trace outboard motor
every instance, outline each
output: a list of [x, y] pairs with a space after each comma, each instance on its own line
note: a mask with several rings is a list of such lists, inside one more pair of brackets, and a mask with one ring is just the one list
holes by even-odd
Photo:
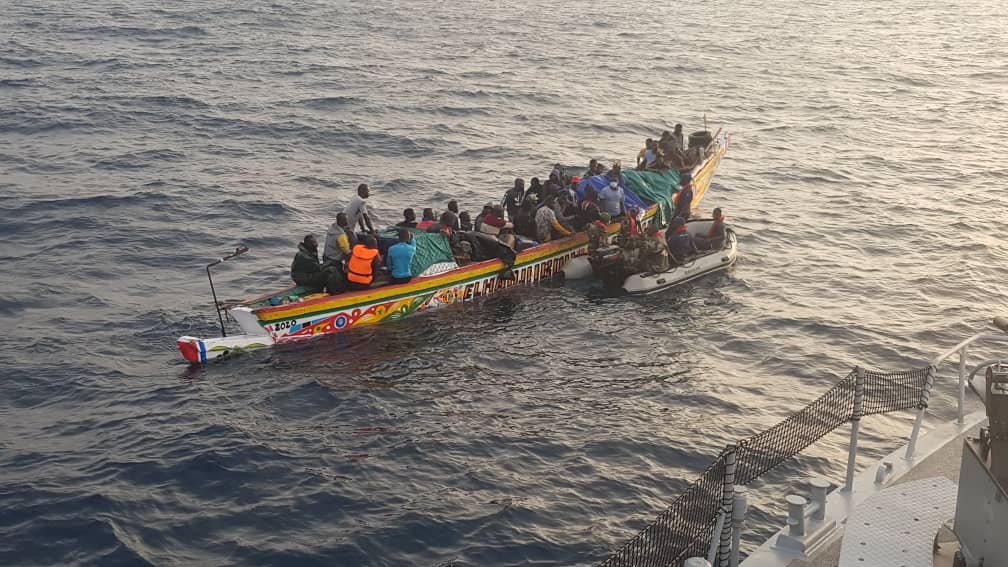
[[621, 288], [626, 276], [626, 264], [623, 251], [619, 246], [606, 246], [599, 248], [593, 252], [589, 258], [595, 275], [610, 289], [617, 289]]
[[993, 476], [1003, 487], [1008, 488], [1008, 364], [998, 363], [987, 368], [986, 375], [986, 410], [989, 421], [988, 438], [990, 457], [990, 469]]

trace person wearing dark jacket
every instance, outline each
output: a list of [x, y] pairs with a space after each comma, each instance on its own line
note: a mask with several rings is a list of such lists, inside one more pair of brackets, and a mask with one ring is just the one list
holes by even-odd
[[530, 179], [530, 185], [525, 194], [523, 201], [531, 195], [535, 196], [537, 202], [543, 202], [545, 189], [537, 176]]
[[514, 182], [514, 186], [506, 192], [501, 204], [502, 208], [507, 212], [508, 218], [512, 219], [516, 216], [525, 196], [525, 184], [524, 180], [520, 178], [516, 178]]
[[677, 264], [682, 264], [690, 257], [697, 253], [697, 248], [692, 237], [687, 230], [685, 218], [680, 217], [675, 217], [666, 235], [669, 252]]
[[338, 271], [333, 267], [323, 268], [318, 258], [318, 242], [314, 235], [308, 234], [298, 246], [298, 250], [292, 262], [290, 271], [292, 280], [298, 285], [307, 288], [309, 293], [319, 292], [328, 289], [330, 293], [338, 293], [342, 290], [339, 284]]
[[481, 226], [486, 216], [491, 213], [494, 206], [492, 203], [488, 203], [483, 206], [482, 212], [478, 214], [473, 224], [473, 229], [476, 231], [481, 231]]
[[413, 208], [406, 208], [403, 212], [404, 220], [396, 224], [396, 226], [402, 228], [416, 228], [418, 223], [417, 224], [416, 216], [415, 212]]

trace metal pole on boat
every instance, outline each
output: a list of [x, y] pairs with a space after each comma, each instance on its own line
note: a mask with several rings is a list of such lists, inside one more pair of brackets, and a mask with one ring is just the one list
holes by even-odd
[[964, 423], [964, 409], [965, 399], [966, 377], [966, 362], [968, 346], [963, 346], [959, 351], [959, 373], [958, 396], [958, 416], [957, 423], [961, 424]]
[[912, 460], [914, 455], [916, 442], [918, 437], [924, 416], [927, 408], [931, 390], [933, 386], [936, 367], [932, 365], [927, 369], [927, 378], [924, 386], [921, 392], [921, 396], [915, 421], [905, 456], [905, 460]]
[[213, 299], [216, 311], [218, 315], [221, 331], [221, 337], [227, 337], [222, 314], [213, 283], [210, 269], [215, 266], [223, 262], [243, 254], [250, 250], [247, 246], [242, 245], [237, 247], [234, 252], [219, 259], [207, 265], [206, 270], [211, 289]]
[[725, 513], [722, 510], [718, 515], [712, 534], [706, 560], [708, 566], [716, 562], [720, 544], [720, 539], [718, 536], [724, 528], [726, 519]]
[[722, 514], [725, 520], [719, 534], [720, 542], [716, 561], [711, 561], [713, 565], [723, 566], [728, 564], [731, 552], [732, 524], [734, 497], [734, 490], [737, 462], [737, 445], [730, 445], [727, 449], [725, 455], [725, 472], [723, 480], [722, 501]]
[[860, 421], [863, 414], [863, 403], [865, 380], [865, 371], [861, 366], [855, 368], [856, 374], [853, 412], [851, 418], [851, 429], [845, 486], [844, 490], [848, 492], [852, 491], [854, 475], [856, 466], [856, 461]]
[[732, 515], [732, 548], [729, 563], [729, 567], [738, 567], [740, 560], [740, 545], [742, 528], [744, 527], [745, 517], [747, 510], [747, 488], [744, 486], [734, 486], [734, 501]]

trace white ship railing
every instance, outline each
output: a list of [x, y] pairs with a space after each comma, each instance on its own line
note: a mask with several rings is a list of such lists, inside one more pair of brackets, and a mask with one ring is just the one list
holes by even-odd
[[[746, 485], [793, 456], [846, 421], [852, 423], [844, 485], [829, 497], [834, 512], [829, 519], [826, 514], [829, 481], [814, 478], [811, 484], [812, 504], [799, 495], [788, 495], [788, 529], [775, 536], [775, 546], [793, 554], [803, 554], [812, 543], [806, 529], [806, 515], [810, 517], [819, 537], [844, 519], [856, 503], [881, 488], [895, 467], [891, 461], [878, 468], [873, 484], [863, 486], [855, 482], [861, 417], [916, 407], [916, 415], [900, 470], [906, 472], [917, 456], [918, 440], [939, 366], [958, 354], [957, 423], [960, 429], [971, 425], [981, 416], [972, 413], [967, 424], [965, 396], [967, 385], [983, 399], [972, 379], [979, 370], [999, 360], [984, 360], [968, 372], [967, 360], [971, 345], [981, 341], [1008, 342], [1008, 335], [983, 332], [972, 336], [935, 358], [927, 368], [909, 372], [883, 373], [868, 371], [859, 367], [821, 397], [769, 430], [728, 446], [702, 476], [650, 525], [601, 564], [605, 567], [682, 565], [689, 567], [708, 565], [737, 567], [740, 563], [740, 540], [747, 506]], [[1008, 319], [996, 318], [993, 324], [1008, 333]], [[772, 565], [776, 563], [757, 561], [753, 565]]]

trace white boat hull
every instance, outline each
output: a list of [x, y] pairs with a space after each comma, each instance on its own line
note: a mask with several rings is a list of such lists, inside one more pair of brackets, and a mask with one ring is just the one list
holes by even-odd
[[688, 282], [712, 273], [726, 269], [735, 263], [737, 256], [737, 237], [731, 229], [727, 229], [725, 248], [716, 251], [707, 252], [689, 261], [682, 265], [663, 272], [645, 272], [634, 274], [626, 278], [623, 284], [624, 291], [632, 295], [644, 295], [659, 292]]

